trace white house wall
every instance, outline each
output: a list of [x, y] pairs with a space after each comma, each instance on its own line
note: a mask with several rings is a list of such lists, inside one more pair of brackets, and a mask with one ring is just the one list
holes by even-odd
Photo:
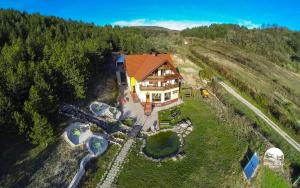
[[137, 82], [135, 87], [136, 93], [139, 98], [141, 98], [140, 85], [140, 84], [141, 83]]
[[[178, 99], [179, 89], [179, 87], [171, 89], [170, 90], [160, 91], [140, 91], [139, 89], [139, 94], [137, 93], [139, 97], [141, 102], [146, 102], [146, 94], [148, 93], [150, 96], [150, 102], [152, 102], [152, 95], [153, 93], [157, 93], [161, 94], [161, 102], [167, 102], [164, 99], [164, 94], [170, 92], [171, 92], [171, 96], [170, 100], [177, 99]], [[178, 92], [173, 94], [174, 91], [176, 91]]]
[[126, 77], [128, 87], [129, 85], [129, 89], [131, 92], [130, 82], [130, 78], [126, 72]]

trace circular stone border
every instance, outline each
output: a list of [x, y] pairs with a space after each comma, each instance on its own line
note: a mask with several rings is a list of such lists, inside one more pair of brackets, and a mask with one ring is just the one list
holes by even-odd
[[[93, 135], [92, 131], [90, 129], [90, 124], [88, 123], [83, 123], [78, 121], [74, 121], [70, 123], [68, 127], [66, 127], [65, 132], [64, 130], [63, 136], [66, 142], [72, 147], [76, 147], [84, 145], [85, 143], [89, 138], [89, 137]], [[89, 130], [86, 131], [88, 131], [87, 136], [81, 143], [77, 144], [73, 143], [69, 137], [69, 135], [70, 135], [73, 128], [79, 128], [80, 130], [80, 127], [83, 127]]]
[[[109, 144], [108, 140], [101, 136], [97, 135], [92, 134], [94, 135], [90, 136], [86, 143], [86, 146], [89, 152], [92, 156], [96, 157], [104, 153], [107, 149]], [[94, 138], [99, 139], [104, 141], [104, 148], [101, 152], [97, 152], [96, 155], [92, 150], [90, 144], [91, 139], [93, 139]]]
[[[101, 116], [101, 115], [105, 114], [105, 113], [110, 107], [108, 104], [96, 101], [93, 101], [89, 106], [89, 110], [92, 112], [95, 117]], [[101, 107], [105, 107], [104, 108], [97, 112], [94, 111], [92, 107], [92, 105], [97, 105]]]
[[[119, 120], [122, 115], [122, 114], [117, 108], [105, 103], [97, 101], [92, 101], [89, 106], [89, 110], [91, 111], [94, 116], [95, 117], [99, 117], [103, 116], [108, 118], [112, 120]], [[100, 106], [101, 110], [97, 112], [93, 110], [92, 106], [94, 105], [96, 105]]]
[[[96, 157], [102, 154], [107, 150], [108, 146], [108, 141], [104, 138], [101, 136], [92, 134], [94, 135], [90, 136], [86, 143], [86, 146], [91, 155], [94, 155], [92, 156]], [[104, 149], [100, 152], [98, 152], [95, 154], [92, 149], [90, 145], [91, 138], [92, 139], [94, 138], [99, 139], [104, 141]]]

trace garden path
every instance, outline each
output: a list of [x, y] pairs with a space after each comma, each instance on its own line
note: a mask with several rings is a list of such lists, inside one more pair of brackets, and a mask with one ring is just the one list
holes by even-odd
[[129, 139], [124, 145], [122, 149], [121, 150], [113, 163], [113, 164], [107, 175], [102, 184], [101, 185], [101, 181], [97, 186], [97, 188], [110, 188], [118, 174], [121, 169], [123, 163], [131, 147], [134, 142], [134, 140], [133, 139]]

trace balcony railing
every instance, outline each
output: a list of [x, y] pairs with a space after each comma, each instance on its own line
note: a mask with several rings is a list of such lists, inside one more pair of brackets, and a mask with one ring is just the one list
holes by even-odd
[[172, 68], [168, 65], [163, 65], [157, 69], [164, 70], [170, 70]]
[[179, 84], [170, 84], [172, 85], [160, 86], [140, 86], [140, 90], [145, 91], [162, 91], [171, 89], [179, 87]]
[[163, 76], [151, 75], [153, 76], [148, 76], [146, 80], [166, 80], [175, 79], [179, 77], [175, 74], [167, 74]]

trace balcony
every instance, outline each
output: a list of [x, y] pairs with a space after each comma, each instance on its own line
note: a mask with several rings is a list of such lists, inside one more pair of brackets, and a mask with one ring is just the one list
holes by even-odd
[[158, 87], [160, 86], [140, 86], [140, 90], [143, 91], [162, 91], [172, 89], [179, 87], [179, 84], [169, 84], [171, 85], [162, 86]]
[[172, 68], [168, 65], [163, 65], [157, 69], [161, 70], [170, 70]]
[[165, 81], [175, 79], [176, 79], [179, 77], [175, 74], [167, 74], [163, 76], [154, 75], [150, 76], [149, 75], [146, 79], [146, 80], [157, 81], [155, 80], [159, 81], [157, 80], [161, 81]]

